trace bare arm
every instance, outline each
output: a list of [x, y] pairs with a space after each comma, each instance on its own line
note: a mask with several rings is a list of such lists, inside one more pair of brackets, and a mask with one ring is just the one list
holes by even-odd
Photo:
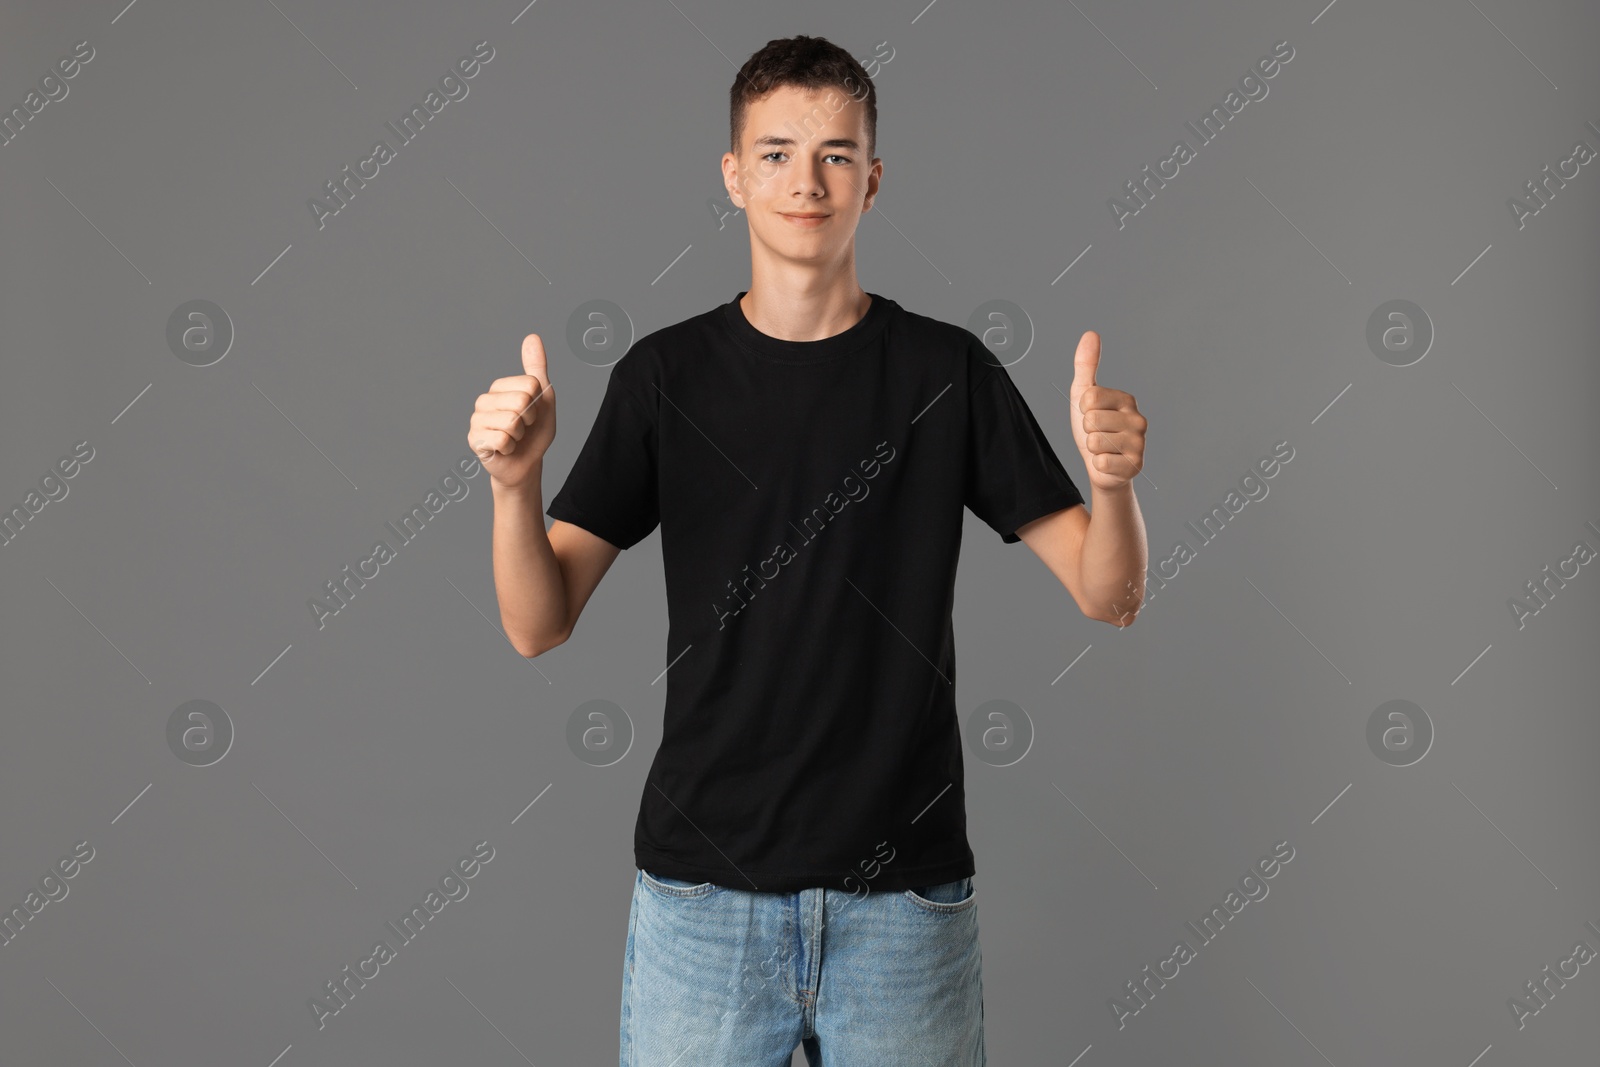
[[1091, 488], [1092, 516], [1083, 540], [1080, 567], [1087, 615], [1119, 627], [1131, 624], [1143, 602], [1145, 573], [1148, 561], [1147, 535], [1141, 511], [1131, 483], [1116, 489], [1103, 489], [1097, 486]]
[[1095, 380], [1100, 360], [1100, 337], [1095, 331], [1084, 332], [1074, 358], [1075, 375], [1069, 394], [1072, 433], [1087, 468], [1092, 512], [1078, 505], [1041, 517], [1015, 531], [1067, 588], [1085, 616], [1121, 627], [1130, 624], [1143, 603], [1148, 552], [1146, 529], [1131, 480], [1142, 471], [1147, 424], [1132, 394], [1098, 385]]
[[556, 433], [555, 391], [550, 382], [547, 358], [539, 335], [527, 334], [521, 352], [525, 374], [495, 379], [488, 391], [478, 397], [469, 424], [469, 443], [490, 476], [494, 507], [492, 556], [497, 597], [507, 638], [520, 654], [532, 658], [568, 639], [580, 612], [621, 549], [580, 527], [558, 520], [546, 533], [542, 486], [543, 458]]
[[1068, 590], [1084, 616], [1121, 627], [1131, 624], [1142, 604], [1148, 551], [1143, 519], [1131, 485], [1118, 489], [1091, 488], [1092, 513], [1079, 505], [1057, 511], [1019, 527], [1016, 532]]
[[542, 460], [519, 488], [506, 488], [494, 483], [493, 562], [496, 590], [505, 632], [518, 653], [531, 658], [567, 640], [590, 596], [621, 550], [579, 526], [557, 519], [547, 533], [543, 521]]

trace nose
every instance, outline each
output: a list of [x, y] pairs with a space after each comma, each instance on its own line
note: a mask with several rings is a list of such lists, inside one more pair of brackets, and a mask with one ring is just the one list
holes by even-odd
[[819, 196], [825, 191], [820, 179], [819, 166], [810, 156], [802, 155], [795, 159], [790, 169], [791, 183], [791, 193], [796, 196], [809, 197]]

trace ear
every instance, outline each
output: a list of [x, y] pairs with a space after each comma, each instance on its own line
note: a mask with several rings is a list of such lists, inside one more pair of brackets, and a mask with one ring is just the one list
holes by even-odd
[[745, 205], [741, 201], [737, 183], [737, 158], [730, 152], [726, 152], [722, 158], [721, 169], [725, 190], [736, 207], [744, 209]]
[[872, 166], [868, 173], [867, 182], [867, 192], [863, 203], [862, 212], [864, 213], [870, 210], [881, 185], [882, 165], [881, 158], [875, 157], [872, 162]]

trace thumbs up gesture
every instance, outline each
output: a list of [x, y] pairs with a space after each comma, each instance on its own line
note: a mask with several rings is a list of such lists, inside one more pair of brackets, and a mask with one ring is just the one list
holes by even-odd
[[469, 426], [469, 445], [496, 484], [505, 488], [519, 488], [542, 459], [556, 433], [556, 413], [553, 387], [550, 383], [546, 354], [540, 336], [530, 333], [524, 339], [521, 352], [524, 374], [499, 378], [492, 382], [489, 391], [478, 396]]
[[1096, 489], [1111, 490], [1123, 488], [1142, 470], [1147, 420], [1138, 411], [1134, 397], [1126, 392], [1098, 385], [1095, 380], [1100, 358], [1100, 337], [1095, 331], [1087, 331], [1082, 335], [1074, 357], [1074, 377], [1069, 393], [1071, 426], [1073, 437], [1086, 466], [1091, 485]]

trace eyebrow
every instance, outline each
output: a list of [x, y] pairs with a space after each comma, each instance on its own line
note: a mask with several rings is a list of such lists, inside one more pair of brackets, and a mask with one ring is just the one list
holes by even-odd
[[[753, 143], [753, 147], [757, 148], [766, 147], [778, 147], [789, 148], [798, 144], [793, 138], [770, 134], [757, 137]], [[858, 142], [849, 138], [831, 138], [819, 142], [820, 147], [841, 147], [859, 151], [860, 147]]]

